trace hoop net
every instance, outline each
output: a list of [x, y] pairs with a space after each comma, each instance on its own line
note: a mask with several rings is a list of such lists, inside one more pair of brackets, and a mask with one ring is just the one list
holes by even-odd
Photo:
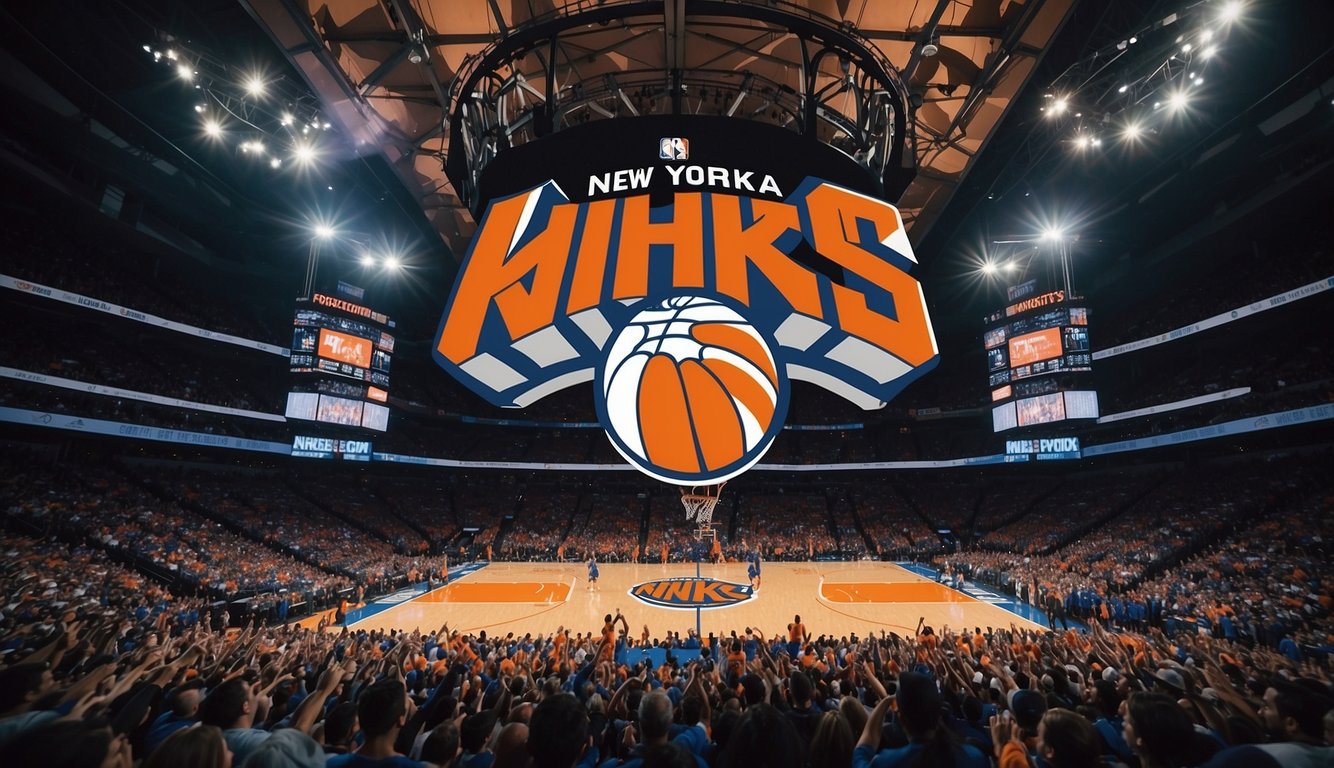
[[726, 481], [720, 483], [700, 486], [681, 486], [681, 500], [686, 513], [687, 519], [696, 523], [695, 539], [714, 538], [715, 532], [712, 523], [713, 514]]

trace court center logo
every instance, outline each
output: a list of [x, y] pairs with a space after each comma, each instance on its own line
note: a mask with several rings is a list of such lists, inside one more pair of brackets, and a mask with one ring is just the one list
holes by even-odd
[[751, 586], [708, 578], [688, 577], [679, 577], [654, 580], [636, 585], [628, 591], [630, 596], [651, 606], [673, 609], [704, 609], [728, 607], [742, 603], [752, 598], [754, 594]]
[[[646, 192], [574, 203], [554, 181], [490, 204], [471, 243], [438, 330], [433, 357], [455, 378], [495, 406], [521, 408], [567, 387], [592, 382], [596, 410], [613, 446], [631, 465], [653, 478], [680, 485], [715, 483], [735, 477], [759, 461], [784, 425], [792, 379], [814, 383], [867, 409], [879, 408], [938, 361], [938, 351], [920, 284], [909, 274], [917, 263], [897, 209], [882, 201], [810, 176], [792, 190], [781, 190], [763, 170], [677, 164], [689, 158], [688, 139], [659, 140], [660, 165], [623, 172], [648, 184], [655, 171], [675, 188], [672, 205], [653, 208]], [[799, 262], [791, 256], [804, 242], [808, 256]], [[816, 271], [810, 250], [827, 264]], [[765, 179], [756, 194], [751, 177]]]

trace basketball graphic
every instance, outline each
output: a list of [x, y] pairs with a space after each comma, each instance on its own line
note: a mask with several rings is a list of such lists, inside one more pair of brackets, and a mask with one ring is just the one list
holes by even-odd
[[781, 427], [787, 404], [786, 380], [766, 340], [737, 310], [717, 299], [699, 296], [680, 296], [649, 302], [615, 335], [597, 379], [599, 412], [613, 445], [634, 466], [657, 479], [681, 485], [720, 482], [740, 474], [760, 459]]

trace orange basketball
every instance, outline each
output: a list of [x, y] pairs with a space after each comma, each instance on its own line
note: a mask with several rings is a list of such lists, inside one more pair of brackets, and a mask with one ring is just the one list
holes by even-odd
[[613, 339], [600, 382], [611, 440], [626, 459], [654, 477], [681, 484], [722, 481], [739, 473], [758, 461], [773, 439], [785, 401], [779, 368], [765, 339], [736, 310], [716, 300], [694, 296], [673, 298], [653, 305], [637, 314]]

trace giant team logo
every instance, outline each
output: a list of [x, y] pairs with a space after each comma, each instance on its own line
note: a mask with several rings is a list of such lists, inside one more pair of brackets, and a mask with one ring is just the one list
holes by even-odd
[[[794, 190], [779, 190], [771, 177], [753, 172], [675, 162], [606, 176], [647, 182], [655, 171], [669, 176], [675, 189], [672, 205], [652, 208], [647, 193], [574, 203], [554, 181], [492, 203], [484, 215], [460, 271], [437, 336], [434, 357], [453, 376], [493, 405], [521, 408], [564, 388], [592, 381], [598, 416], [616, 450], [632, 465], [654, 478], [681, 485], [716, 483], [736, 476], [759, 461], [785, 422], [791, 379], [814, 383], [868, 409], [878, 408], [937, 363], [938, 352], [920, 284], [909, 274], [917, 263], [896, 208], [882, 201], [810, 176]], [[688, 158], [688, 143], [663, 139], [659, 153]], [[800, 247], [805, 255], [801, 262], [790, 256]], [[590, 197], [599, 185], [590, 177]]]
[[657, 607], [676, 609], [716, 608], [727, 607], [745, 602], [755, 595], [751, 586], [702, 577], [680, 577], [654, 580], [636, 585], [629, 590], [630, 596], [647, 604]]

